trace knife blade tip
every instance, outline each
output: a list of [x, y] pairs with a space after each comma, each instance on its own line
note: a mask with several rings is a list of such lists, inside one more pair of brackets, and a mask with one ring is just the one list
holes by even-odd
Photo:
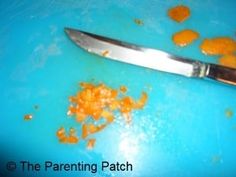
[[64, 32], [67, 34], [69, 34], [70, 30], [70, 28], [68, 27], [64, 27]]

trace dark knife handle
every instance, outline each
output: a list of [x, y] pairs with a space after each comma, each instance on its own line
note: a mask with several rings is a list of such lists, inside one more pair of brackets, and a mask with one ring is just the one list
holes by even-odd
[[236, 86], [236, 69], [231, 68], [219, 65], [211, 64], [208, 65], [208, 70], [206, 74], [206, 78], [207, 76], [208, 78], [216, 80], [227, 84], [234, 85]]

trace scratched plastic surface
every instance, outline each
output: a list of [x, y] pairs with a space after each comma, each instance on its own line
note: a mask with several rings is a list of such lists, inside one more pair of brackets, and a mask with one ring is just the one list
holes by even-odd
[[[169, 19], [166, 14], [167, 10], [179, 2], [172, 0], [168, 1], [154, 0], [147, 1], [129, 0], [112, 1], [98, 0], [71, 0], [67, 1], [61, 0], [56, 1], [44, 0], [40, 1], [16, 0], [0, 1], [0, 122], [0, 143], [1, 175], [7, 176], [93, 176], [92, 172], [43, 172], [21, 172], [21, 170], [10, 172], [5, 171], [5, 163], [10, 160], [14, 161], [27, 160], [33, 162], [43, 162], [47, 160], [64, 163], [84, 162], [101, 164], [102, 159], [111, 162], [124, 162], [128, 161], [133, 164], [134, 172], [112, 172], [99, 170], [95, 176], [159, 176], [163, 177], [180, 176], [235, 176], [236, 150], [236, 117], [228, 118], [224, 115], [226, 109], [236, 110], [236, 88], [204, 80], [186, 78], [111, 61], [90, 54], [75, 46], [65, 35], [63, 31], [64, 26], [73, 27], [150, 47], [157, 48], [179, 55], [210, 62], [217, 63], [217, 57], [207, 57], [201, 54], [198, 46], [204, 37], [227, 36], [235, 38], [235, 31], [236, 21], [234, 17], [236, 4], [234, 0], [221, 1], [217, 0], [195, 1], [180, 1], [190, 7], [192, 13], [190, 19], [180, 25]], [[74, 120], [67, 117], [68, 97], [76, 92], [80, 81], [93, 81], [97, 83], [101, 82], [115, 88], [125, 84], [129, 89], [128, 94], [136, 98], [143, 90], [148, 92], [149, 100], [144, 110], [134, 112], [132, 125], [128, 128], [120, 120], [96, 135], [97, 141], [94, 150], [88, 152], [83, 141], [75, 145], [63, 145], [58, 142], [55, 133], [59, 127], [75, 127], [79, 131], [80, 127]], [[200, 32], [201, 38], [192, 45], [185, 48], [176, 47], [171, 40], [171, 34], [186, 27]], [[23, 115], [31, 112], [34, 116], [32, 121], [23, 121]], [[143, 19], [144, 25], [140, 26], [134, 23], [135, 18]], [[40, 109], [34, 110], [34, 105], [38, 105]]]

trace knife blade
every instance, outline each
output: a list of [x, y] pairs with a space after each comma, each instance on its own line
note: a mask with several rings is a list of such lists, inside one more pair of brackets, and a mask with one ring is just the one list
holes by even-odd
[[114, 39], [99, 35], [79, 30], [65, 27], [65, 32], [74, 43], [91, 53], [99, 55], [103, 57], [122, 62], [126, 63], [140, 66], [160, 71], [181, 75], [189, 77], [204, 78], [208, 78], [232, 85], [236, 85], [236, 69], [231, 68], [223, 66], [199, 61], [182, 57], [176, 56], [160, 50], [156, 49], [148, 48]]

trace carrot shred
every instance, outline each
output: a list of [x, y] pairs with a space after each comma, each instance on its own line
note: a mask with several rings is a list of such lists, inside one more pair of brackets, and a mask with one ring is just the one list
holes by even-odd
[[94, 148], [96, 140], [97, 139], [89, 139], [87, 145], [87, 149], [91, 149], [90, 150]]

